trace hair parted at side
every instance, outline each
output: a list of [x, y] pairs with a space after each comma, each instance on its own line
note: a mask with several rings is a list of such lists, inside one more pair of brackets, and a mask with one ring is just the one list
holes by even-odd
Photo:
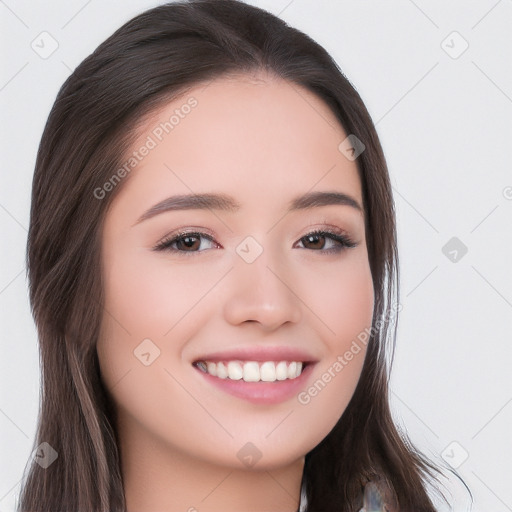
[[357, 161], [362, 186], [368, 254], [375, 294], [374, 323], [381, 327], [371, 331], [363, 370], [352, 400], [334, 428], [321, 443], [306, 455], [303, 483], [307, 498], [307, 512], [356, 511], [362, 507], [363, 487], [370, 479], [388, 487], [397, 510], [408, 512], [434, 512], [426, 484], [436, 476], [436, 467], [418, 452], [394, 424], [389, 407], [388, 375], [396, 335], [387, 313], [398, 298], [398, 262], [394, 206], [387, 168], [377, 133], [362, 100], [327, 52], [310, 38], [268, 12], [235, 0], [193, 0], [166, 4], [144, 12], [123, 25], [78, 66], [60, 89], [46, 124], [38, 150], [33, 183], [27, 258], [31, 306], [38, 333], [42, 379], [41, 401], [34, 447], [46, 442], [59, 454], [57, 460], [45, 469], [31, 459], [27, 465], [17, 512], [124, 512], [125, 505], [113, 408], [100, 377], [96, 346], [103, 310], [103, 288], [100, 259], [101, 231], [106, 212], [123, 183], [100, 200], [92, 192], [109, 180], [136, 136], [136, 128], [144, 117], [196, 84], [225, 76], [262, 70], [312, 91], [329, 106], [347, 133], [356, 135], [367, 146]]

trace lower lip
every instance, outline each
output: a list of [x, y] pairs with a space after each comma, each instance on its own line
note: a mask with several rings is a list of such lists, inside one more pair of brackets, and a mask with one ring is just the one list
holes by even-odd
[[246, 382], [242, 379], [239, 380], [223, 379], [210, 375], [195, 367], [198, 372], [211, 384], [234, 396], [241, 398], [256, 404], [276, 404], [288, 400], [299, 393], [305, 386], [308, 378], [312, 371], [314, 363], [309, 363], [303, 370], [300, 376], [294, 379], [287, 379], [282, 381], [266, 382], [261, 381], [257, 382]]

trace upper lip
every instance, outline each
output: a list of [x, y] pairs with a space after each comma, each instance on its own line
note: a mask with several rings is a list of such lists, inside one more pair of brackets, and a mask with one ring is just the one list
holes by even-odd
[[194, 362], [203, 361], [210, 361], [214, 362], [235, 360], [263, 362], [268, 361], [289, 361], [304, 362], [313, 363], [317, 360], [309, 353], [296, 347], [279, 346], [277, 347], [248, 347], [229, 349], [213, 353], [209, 353], [194, 359]]

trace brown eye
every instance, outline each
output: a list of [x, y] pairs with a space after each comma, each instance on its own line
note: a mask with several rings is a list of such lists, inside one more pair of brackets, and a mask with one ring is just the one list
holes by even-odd
[[[218, 246], [209, 235], [203, 233], [193, 232], [187, 232], [167, 237], [154, 247], [154, 250], [159, 251], [167, 251], [175, 253], [191, 253], [202, 252], [205, 250], [209, 249], [208, 244], [212, 246]], [[206, 242], [207, 246], [203, 247]]]
[[177, 238], [175, 242], [178, 250], [193, 251], [197, 250], [201, 244], [200, 237], [187, 235], [180, 238]]
[[302, 238], [305, 248], [314, 249], [322, 249], [325, 245], [326, 238], [324, 235], [318, 234], [311, 234]]
[[313, 250], [325, 254], [336, 253], [348, 248], [355, 247], [358, 243], [353, 242], [349, 237], [341, 233], [335, 233], [327, 231], [316, 231], [306, 235], [300, 239], [300, 243], [303, 245], [303, 248]]

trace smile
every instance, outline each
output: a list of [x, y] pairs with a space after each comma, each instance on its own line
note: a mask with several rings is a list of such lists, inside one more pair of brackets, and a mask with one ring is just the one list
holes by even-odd
[[271, 382], [289, 380], [295, 379], [301, 375], [303, 369], [307, 365], [300, 361], [266, 361], [262, 362], [233, 360], [216, 362], [212, 361], [196, 361], [194, 364], [198, 369], [214, 377], [221, 379], [242, 380], [246, 382]]
[[262, 362], [235, 360], [219, 361], [197, 360], [192, 365], [198, 374], [203, 377], [208, 384], [226, 393], [254, 404], [266, 405], [277, 404], [296, 398], [299, 392], [307, 387], [307, 383], [311, 378], [315, 362], [285, 361], [260, 361]]

